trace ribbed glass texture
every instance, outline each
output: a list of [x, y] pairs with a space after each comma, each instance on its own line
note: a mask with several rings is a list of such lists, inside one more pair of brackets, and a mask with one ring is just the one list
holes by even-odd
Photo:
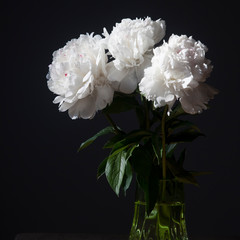
[[160, 189], [159, 198], [153, 210], [148, 217], [146, 210], [146, 204], [144, 200], [144, 195], [142, 191], [138, 188], [136, 192], [136, 198], [134, 212], [133, 221], [129, 237], [129, 240], [188, 240], [185, 218], [185, 207], [184, 200], [183, 185], [174, 181], [167, 180], [165, 181], [160, 181]]

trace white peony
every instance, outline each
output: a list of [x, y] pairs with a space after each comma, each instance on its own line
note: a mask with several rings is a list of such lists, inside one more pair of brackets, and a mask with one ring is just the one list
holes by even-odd
[[58, 95], [54, 100], [54, 103], [59, 103], [59, 110], [64, 111], [68, 110], [69, 115], [72, 119], [81, 118], [88, 119], [93, 118], [96, 112], [104, 108], [112, 102], [114, 91], [110, 83], [107, 78], [106, 65], [108, 60], [102, 43], [102, 37], [98, 35], [93, 36], [93, 34], [81, 35], [78, 39], [74, 39], [70, 41], [62, 48], [53, 53], [53, 61], [51, 65], [49, 65], [48, 86], [51, 91]]
[[150, 66], [151, 62], [152, 54], [152, 50], [153, 46], [162, 40], [165, 34], [165, 21], [161, 20], [153, 21], [148, 17], [145, 19], [137, 19], [133, 20], [129, 19], [123, 19], [120, 24], [118, 22], [109, 35], [105, 28], [103, 34], [106, 38], [106, 47], [114, 59], [108, 66], [109, 72], [109, 79], [116, 82], [116, 90], [126, 93], [130, 93], [134, 91], [137, 87], [137, 85], [143, 76], [144, 70], [146, 67]]
[[206, 105], [210, 99], [212, 99], [217, 92], [217, 90], [204, 83], [212, 70], [212, 67], [209, 60], [205, 58], [205, 53], [207, 50], [206, 46], [199, 41], [195, 41], [192, 37], [172, 35], [169, 39], [168, 43], [164, 42], [163, 45], [155, 49], [151, 67], [145, 69], [144, 77], [139, 84], [140, 92], [149, 100], [153, 101], [155, 107], [159, 107], [167, 105], [171, 108], [178, 98], [185, 112], [192, 114], [199, 113], [203, 110], [207, 108]]

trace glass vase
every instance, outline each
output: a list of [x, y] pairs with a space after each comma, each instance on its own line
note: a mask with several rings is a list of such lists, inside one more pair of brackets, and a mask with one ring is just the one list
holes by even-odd
[[185, 216], [184, 193], [183, 184], [173, 180], [160, 180], [159, 185], [159, 196], [154, 208], [149, 215], [147, 215], [146, 204], [143, 191], [137, 186], [135, 201], [134, 213], [132, 225], [129, 237], [129, 240], [188, 240], [187, 232], [186, 227]]

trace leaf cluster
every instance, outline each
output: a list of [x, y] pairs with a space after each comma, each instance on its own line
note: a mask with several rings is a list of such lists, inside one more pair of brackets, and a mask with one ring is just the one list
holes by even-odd
[[[112, 104], [102, 111], [107, 115], [111, 126], [106, 127], [80, 145], [79, 151], [87, 147], [91, 144], [99, 137], [108, 134], [110, 135], [109, 140], [104, 144], [103, 148], [110, 149], [110, 153], [99, 165], [97, 172], [97, 179], [105, 175], [108, 182], [115, 193], [119, 196], [121, 189], [125, 195], [130, 185], [135, 174], [138, 185], [144, 192], [145, 199], [147, 207], [147, 213], [149, 214], [155, 206], [159, 193], [159, 180], [163, 178], [163, 150], [165, 151], [166, 163], [166, 174], [167, 179], [173, 179], [183, 183], [188, 183], [198, 186], [195, 176], [202, 174], [200, 173], [185, 170], [183, 166], [187, 151], [183, 150], [179, 157], [176, 157], [174, 153], [177, 146], [182, 143], [191, 142], [200, 136], [205, 136], [200, 131], [197, 126], [190, 122], [182, 119], [182, 116], [187, 115], [182, 109], [180, 104], [176, 105], [170, 115], [164, 118], [164, 112], [163, 108], [155, 109], [145, 98], [137, 99], [136, 94], [128, 95], [117, 93]], [[110, 115], [130, 110], [134, 110], [139, 120], [139, 127], [131, 132], [126, 133], [111, 120]]]

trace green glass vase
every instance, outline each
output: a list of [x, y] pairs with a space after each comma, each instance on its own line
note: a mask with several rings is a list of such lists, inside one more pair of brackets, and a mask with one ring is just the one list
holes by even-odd
[[154, 208], [149, 215], [147, 215], [146, 204], [143, 191], [137, 186], [133, 220], [131, 229], [129, 237], [129, 240], [188, 240], [185, 218], [185, 214], [184, 193], [183, 184], [173, 180], [160, 180], [159, 185], [159, 196]]

